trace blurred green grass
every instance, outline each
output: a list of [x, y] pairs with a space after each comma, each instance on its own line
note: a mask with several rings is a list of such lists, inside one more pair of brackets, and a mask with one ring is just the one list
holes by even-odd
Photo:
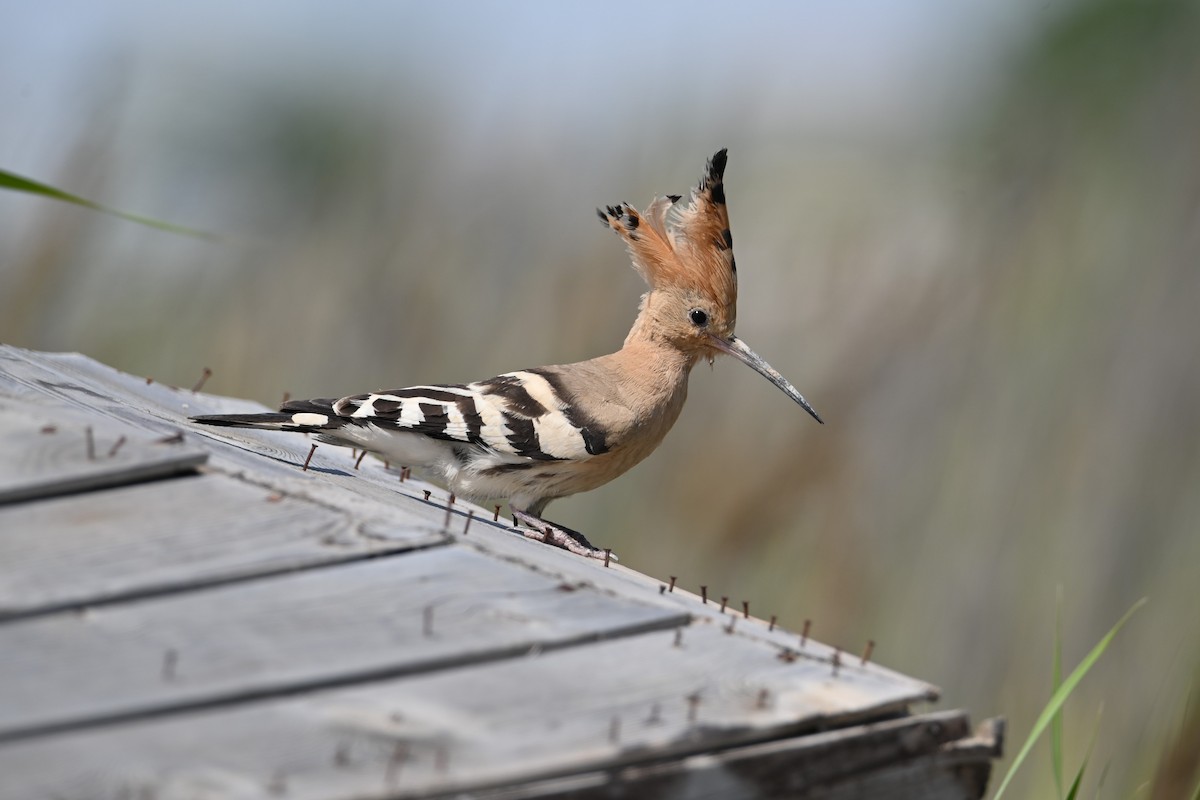
[[[263, 400], [472, 379], [527, 366], [578, 360], [618, 348], [643, 290], [616, 241], [594, 224], [593, 206], [686, 190], [713, 149], [729, 144], [728, 192], [742, 278], [739, 333], [794, 382], [830, 424], [820, 428], [752, 373], [728, 361], [695, 371], [686, 412], [659, 452], [613, 485], [551, 505], [549, 515], [614, 548], [631, 567], [730, 597], [795, 629], [811, 617], [814, 635], [853, 652], [874, 638], [877, 660], [942, 686], [947, 703], [1006, 717], [1016, 738], [1031, 727], [1050, 691], [1056, 586], [1063, 586], [1063, 661], [1073, 664], [1139, 596], [1152, 602], [1080, 686], [1065, 710], [1064, 763], [1080, 764], [1098, 707], [1105, 709], [1082, 795], [1182, 797], [1200, 780], [1196, 700], [1200, 669], [1200, 320], [1200, 17], [1194, 3], [1113, 1], [1074, 4], [1048, 20], [965, 113], [926, 137], [756, 129], [752, 86], [733, 119], [680, 125], [696, 110], [665, 97], [659, 114], [633, 130], [539, 131], [527, 141], [478, 144], [478, 153], [451, 139], [455, 115], [417, 75], [387, 103], [322, 84], [282, 92], [268, 83], [194, 83], [188, 91], [147, 104], [123, 66], [100, 75], [94, 117], [49, 183], [123, 209], [124, 174], [149, 175], [139, 212], [227, 235], [237, 243], [193, 242], [40, 200], [0, 220], [0, 340], [43, 350], [79, 350], [124, 370], [187, 386], [210, 365], [209, 390]], [[1050, 758], [1036, 756], [1011, 786], [1013, 797], [1053, 796]], [[171, 149], [137, 147], [147, 138], [172, 142]]]

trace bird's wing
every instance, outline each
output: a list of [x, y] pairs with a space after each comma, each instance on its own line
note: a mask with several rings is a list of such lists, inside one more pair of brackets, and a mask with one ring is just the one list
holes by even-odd
[[[331, 403], [334, 414], [351, 422], [370, 423], [385, 428], [417, 433], [436, 439], [475, 444], [502, 455], [538, 461], [584, 460], [608, 451], [603, 429], [573, 404], [551, 367], [510, 373], [472, 384], [427, 385], [344, 397]], [[285, 405], [282, 410], [303, 412], [309, 410], [302, 401]]]

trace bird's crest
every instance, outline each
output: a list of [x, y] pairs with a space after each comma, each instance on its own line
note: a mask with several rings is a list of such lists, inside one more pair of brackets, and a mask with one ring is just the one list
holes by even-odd
[[656, 197], [641, 213], [627, 203], [597, 211], [605, 225], [618, 233], [626, 243], [634, 266], [652, 290], [675, 287], [699, 290], [732, 315], [736, 305], [737, 288], [736, 271], [723, 182], [723, 175], [727, 159], [727, 149], [721, 149], [708, 161], [704, 175], [684, 206], [679, 195]]

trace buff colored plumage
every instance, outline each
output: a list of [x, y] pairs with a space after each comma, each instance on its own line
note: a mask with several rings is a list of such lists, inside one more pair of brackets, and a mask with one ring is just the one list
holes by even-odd
[[344, 398], [285, 402], [279, 413], [196, 417], [203, 424], [305, 432], [323, 441], [371, 450], [394, 462], [420, 469], [461, 497], [477, 500], [507, 500], [514, 517], [531, 528], [530, 535], [588, 556], [600, 553], [582, 535], [540, 517], [550, 500], [594, 489], [621, 475], [655, 450], [677, 419], [686, 401], [688, 376], [696, 362], [729, 353], [764, 376], [820, 421], [819, 417], [792, 385], [735, 336], [737, 276], [724, 189], [725, 149], [709, 160], [703, 177], [686, 201], [678, 195], [655, 198], [642, 213], [625, 203], [597, 211], [604, 224], [623, 238], [635, 268], [649, 285], [633, 325], [620, 351], [586, 361], [513, 372], [470, 384], [423, 385]]

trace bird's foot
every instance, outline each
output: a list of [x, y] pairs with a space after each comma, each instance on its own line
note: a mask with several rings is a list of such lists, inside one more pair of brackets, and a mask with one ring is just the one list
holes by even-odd
[[[528, 527], [520, 531], [525, 537], [556, 546], [582, 556], [600, 559], [606, 559], [606, 551], [592, 545], [582, 533], [558, 524], [552, 523], [528, 513], [515, 509], [511, 509], [515, 525], [518, 521]], [[607, 555], [610, 560], [617, 561], [617, 556], [609, 551]]]

